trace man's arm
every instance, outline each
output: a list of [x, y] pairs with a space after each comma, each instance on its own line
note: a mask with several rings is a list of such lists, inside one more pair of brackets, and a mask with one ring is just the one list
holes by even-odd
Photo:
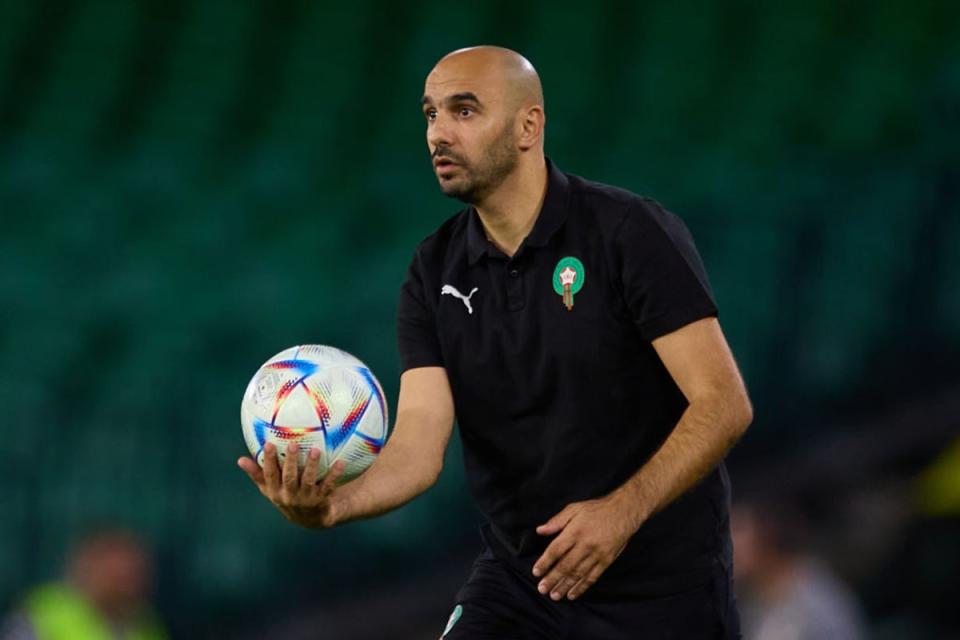
[[544, 577], [539, 586], [540, 591], [558, 600], [566, 596], [573, 600], [591, 586], [622, 551], [629, 539], [648, 518], [687, 491], [715, 467], [752, 421], [752, 408], [743, 382], [717, 320], [707, 317], [657, 339], [651, 343], [689, 404], [677, 425], [655, 454], [625, 483], [605, 497], [571, 504], [536, 530], [542, 535], [558, 534], [535, 564], [534, 575]]
[[741, 436], [753, 419], [752, 407], [744, 384], [717, 320], [709, 317], [653, 341], [653, 346], [689, 404], [677, 426], [658, 451], [640, 470], [615, 492], [621, 494], [625, 503], [636, 508], [636, 518], [642, 522], [683, 494], [712, 470]]
[[[298, 473], [297, 456], [287, 454], [283, 469], [279, 466], [275, 447], [269, 444], [264, 449], [264, 465], [262, 469], [250, 458], [241, 458], [238, 463], [265, 496], [292, 522], [311, 528], [326, 528], [352, 520], [376, 516], [399, 507], [425, 491], [435, 483], [442, 468], [444, 455], [452, 430], [454, 415], [453, 400], [445, 370], [441, 367], [425, 367], [407, 370], [402, 374], [394, 431], [371, 467], [356, 480], [339, 487], [335, 485], [343, 470], [342, 462], [336, 462], [321, 483], [317, 484], [319, 450], [312, 450], [302, 474]], [[294, 443], [287, 449], [296, 454]]]

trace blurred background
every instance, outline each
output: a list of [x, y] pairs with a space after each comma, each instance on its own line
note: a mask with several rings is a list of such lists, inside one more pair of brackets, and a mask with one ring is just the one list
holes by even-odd
[[150, 560], [156, 615], [173, 638], [436, 638], [480, 544], [455, 439], [440, 483], [417, 501], [387, 516], [325, 532], [300, 531], [275, 512], [234, 464], [244, 451], [238, 407], [246, 383], [263, 360], [294, 343], [326, 343], [354, 353], [374, 369], [394, 407], [399, 375], [394, 331], [396, 295], [415, 245], [461, 206], [441, 196], [430, 168], [418, 104], [425, 76], [439, 56], [461, 46], [484, 43], [515, 47], [539, 68], [546, 94], [548, 153], [562, 169], [654, 197], [688, 221], [704, 258], [721, 308], [721, 321], [756, 403], [755, 424], [731, 456], [743, 604], [759, 638], [797, 638], [777, 632], [777, 604], [749, 557], [814, 557], [831, 586], [871, 638], [960, 638], [960, 440], [960, 5], [951, 1], [625, 2], [432, 3], [186, 0], [5, 0], [0, 6], [0, 407], [0, 613], [19, 610], [32, 589], [74, 567], [92, 531], [130, 531]]

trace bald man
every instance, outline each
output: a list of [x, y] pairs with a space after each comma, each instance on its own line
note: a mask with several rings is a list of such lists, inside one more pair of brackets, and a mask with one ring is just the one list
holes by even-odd
[[540, 79], [531, 63], [515, 52], [495, 47], [477, 47], [450, 52], [427, 76], [422, 103], [428, 149], [441, 191], [468, 205], [418, 245], [401, 291], [398, 313], [398, 341], [402, 371], [396, 421], [392, 435], [375, 464], [360, 479], [338, 488], [339, 464], [317, 485], [317, 452], [312, 453], [300, 478], [292, 454], [280, 469], [275, 450], [268, 443], [263, 470], [247, 457], [239, 463], [286, 518], [308, 527], [326, 527], [387, 512], [414, 498], [436, 482], [456, 417], [470, 488], [486, 520], [481, 530], [485, 548], [460, 592], [443, 637], [449, 640], [489, 638], [737, 638], [740, 630], [730, 582], [729, 484], [722, 458], [753, 419], [748, 395], [722, 332], [703, 264], [684, 223], [650, 199], [561, 172], [544, 154], [545, 111]]

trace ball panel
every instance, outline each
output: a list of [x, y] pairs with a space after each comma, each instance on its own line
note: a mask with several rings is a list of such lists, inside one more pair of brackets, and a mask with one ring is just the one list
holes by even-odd
[[363, 366], [363, 363], [353, 355], [337, 348], [325, 345], [301, 345], [301, 346], [286, 350], [280, 353], [292, 352], [296, 358], [310, 361], [318, 364], [322, 366], [337, 365], [354, 366]]
[[380, 448], [379, 446], [372, 446], [370, 442], [360, 437], [356, 437], [348, 441], [348, 442], [339, 453], [335, 459], [343, 460], [345, 464], [343, 477], [345, 482], [357, 477], [371, 465], [376, 458]]
[[379, 418], [379, 423], [372, 418], [368, 421], [364, 420], [366, 428], [361, 430], [362, 433], [376, 437], [385, 438], [387, 434], [387, 430], [389, 422], [388, 409], [385, 396], [379, 383], [370, 370], [365, 367], [359, 367], [356, 371], [362, 377], [373, 394], [379, 412], [370, 416], [375, 416]]
[[289, 427], [323, 427], [325, 424], [315, 404], [313, 395], [309, 392], [306, 384], [300, 382], [281, 402], [277, 408], [273, 424]]
[[371, 401], [371, 396], [368, 390], [357, 384], [356, 377], [350, 374], [349, 370], [341, 370], [341, 379], [344, 384], [339, 388], [343, 390], [345, 396], [349, 391], [349, 400], [345, 399], [340, 405], [341, 409], [345, 412], [341, 419], [327, 430], [327, 447], [334, 456], [350, 438], [354, 435], [361, 420], [369, 408]]

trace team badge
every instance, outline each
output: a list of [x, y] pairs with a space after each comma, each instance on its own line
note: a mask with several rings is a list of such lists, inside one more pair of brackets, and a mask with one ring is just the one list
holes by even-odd
[[446, 636], [458, 621], [462, 615], [463, 609], [462, 605], [458, 604], [454, 609], [449, 618], [445, 629], [441, 637], [441, 639]]
[[572, 310], [574, 302], [574, 295], [582, 289], [585, 278], [585, 270], [581, 261], [575, 257], [570, 256], [562, 258], [557, 264], [553, 276], [553, 287], [556, 293], [562, 296], [563, 303], [568, 311]]

